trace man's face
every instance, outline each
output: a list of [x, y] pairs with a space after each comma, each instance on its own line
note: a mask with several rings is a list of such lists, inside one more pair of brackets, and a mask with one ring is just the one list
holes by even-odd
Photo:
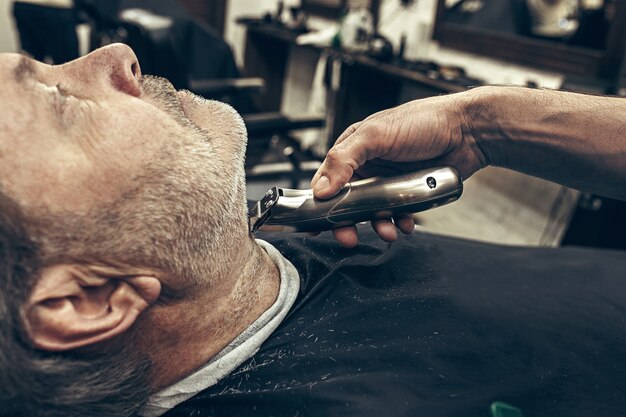
[[180, 273], [192, 260], [184, 257], [205, 255], [223, 246], [218, 235], [227, 234], [230, 227], [241, 233], [245, 217], [243, 159], [245, 148], [245, 128], [239, 116], [228, 105], [199, 99], [188, 93], [177, 92], [164, 80], [140, 77], [139, 66], [132, 51], [124, 45], [112, 45], [65, 65], [51, 66], [36, 62], [17, 54], [0, 54], [0, 188], [44, 224], [46, 255], [107, 258], [151, 266], [158, 264]]

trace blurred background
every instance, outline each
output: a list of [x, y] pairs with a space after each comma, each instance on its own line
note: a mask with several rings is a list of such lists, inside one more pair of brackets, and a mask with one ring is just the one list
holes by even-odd
[[[462, 91], [475, 86], [491, 84], [557, 89], [595, 94], [626, 96], [626, 0], [127, 0], [0, 0], [0, 52], [24, 52], [43, 62], [59, 64], [116, 41], [130, 45], [139, 58], [143, 73], [164, 76], [178, 88], [185, 88], [203, 96], [229, 102], [243, 115], [249, 134], [246, 168], [249, 199], [256, 200], [273, 185], [304, 188], [330, 146], [345, 128], [375, 112], [415, 99]], [[582, 245], [626, 249], [626, 203], [577, 191], [521, 174], [489, 167], [466, 181], [463, 198], [454, 204], [415, 215], [420, 230], [500, 243], [537, 246]]]

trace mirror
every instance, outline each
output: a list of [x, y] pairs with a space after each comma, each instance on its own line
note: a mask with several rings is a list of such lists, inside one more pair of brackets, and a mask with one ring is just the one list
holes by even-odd
[[346, 6], [346, 0], [302, 0], [301, 3], [302, 9], [309, 13], [317, 15], [324, 16], [332, 18], [338, 18], [343, 10]]
[[351, 8], [366, 8], [371, 11], [376, 22], [380, 1], [382, 0], [301, 0], [301, 6], [303, 10], [311, 14], [327, 17], [335, 19], [340, 17], [345, 10]]
[[619, 0], [439, 0], [434, 36], [442, 45], [550, 70], [554, 70], [567, 74], [612, 80], [616, 80], [624, 51], [624, 43], [626, 39], [626, 2]]

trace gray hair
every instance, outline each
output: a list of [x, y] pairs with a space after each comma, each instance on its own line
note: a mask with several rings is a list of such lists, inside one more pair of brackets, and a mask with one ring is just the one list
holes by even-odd
[[0, 192], [0, 324], [0, 415], [13, 417], [62, 416], [129, 416], [137, 412], [148, 396], [148, 385], [149, 363], [146, 357], [127, 347], [132, 345], [128, 341], [132, 334], [107, 349], [96, 352], [46, 352], [32, 348], [24, 331], [21, 310], [38, 275], [41, 264], [40, 249], [29, 234], [27, 221], [20, 207], [11, 199]]

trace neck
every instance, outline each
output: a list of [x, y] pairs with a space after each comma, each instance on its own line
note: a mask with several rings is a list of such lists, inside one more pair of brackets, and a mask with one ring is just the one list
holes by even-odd
[[220, 279], [219, 288], [211, 287], [191, 299], [167, 306], [154, 308], [151, 312], [140, 332], [139, 348], [149, 353], [152, 364], [151, 385], [156, 392], [184, 378], [206, 363], [240, 334], [273, 304], [277, 298], [280, 282], [279, 271], [267, 254], [250, 236], [235, 256], [237, 260], [228, 276]]

